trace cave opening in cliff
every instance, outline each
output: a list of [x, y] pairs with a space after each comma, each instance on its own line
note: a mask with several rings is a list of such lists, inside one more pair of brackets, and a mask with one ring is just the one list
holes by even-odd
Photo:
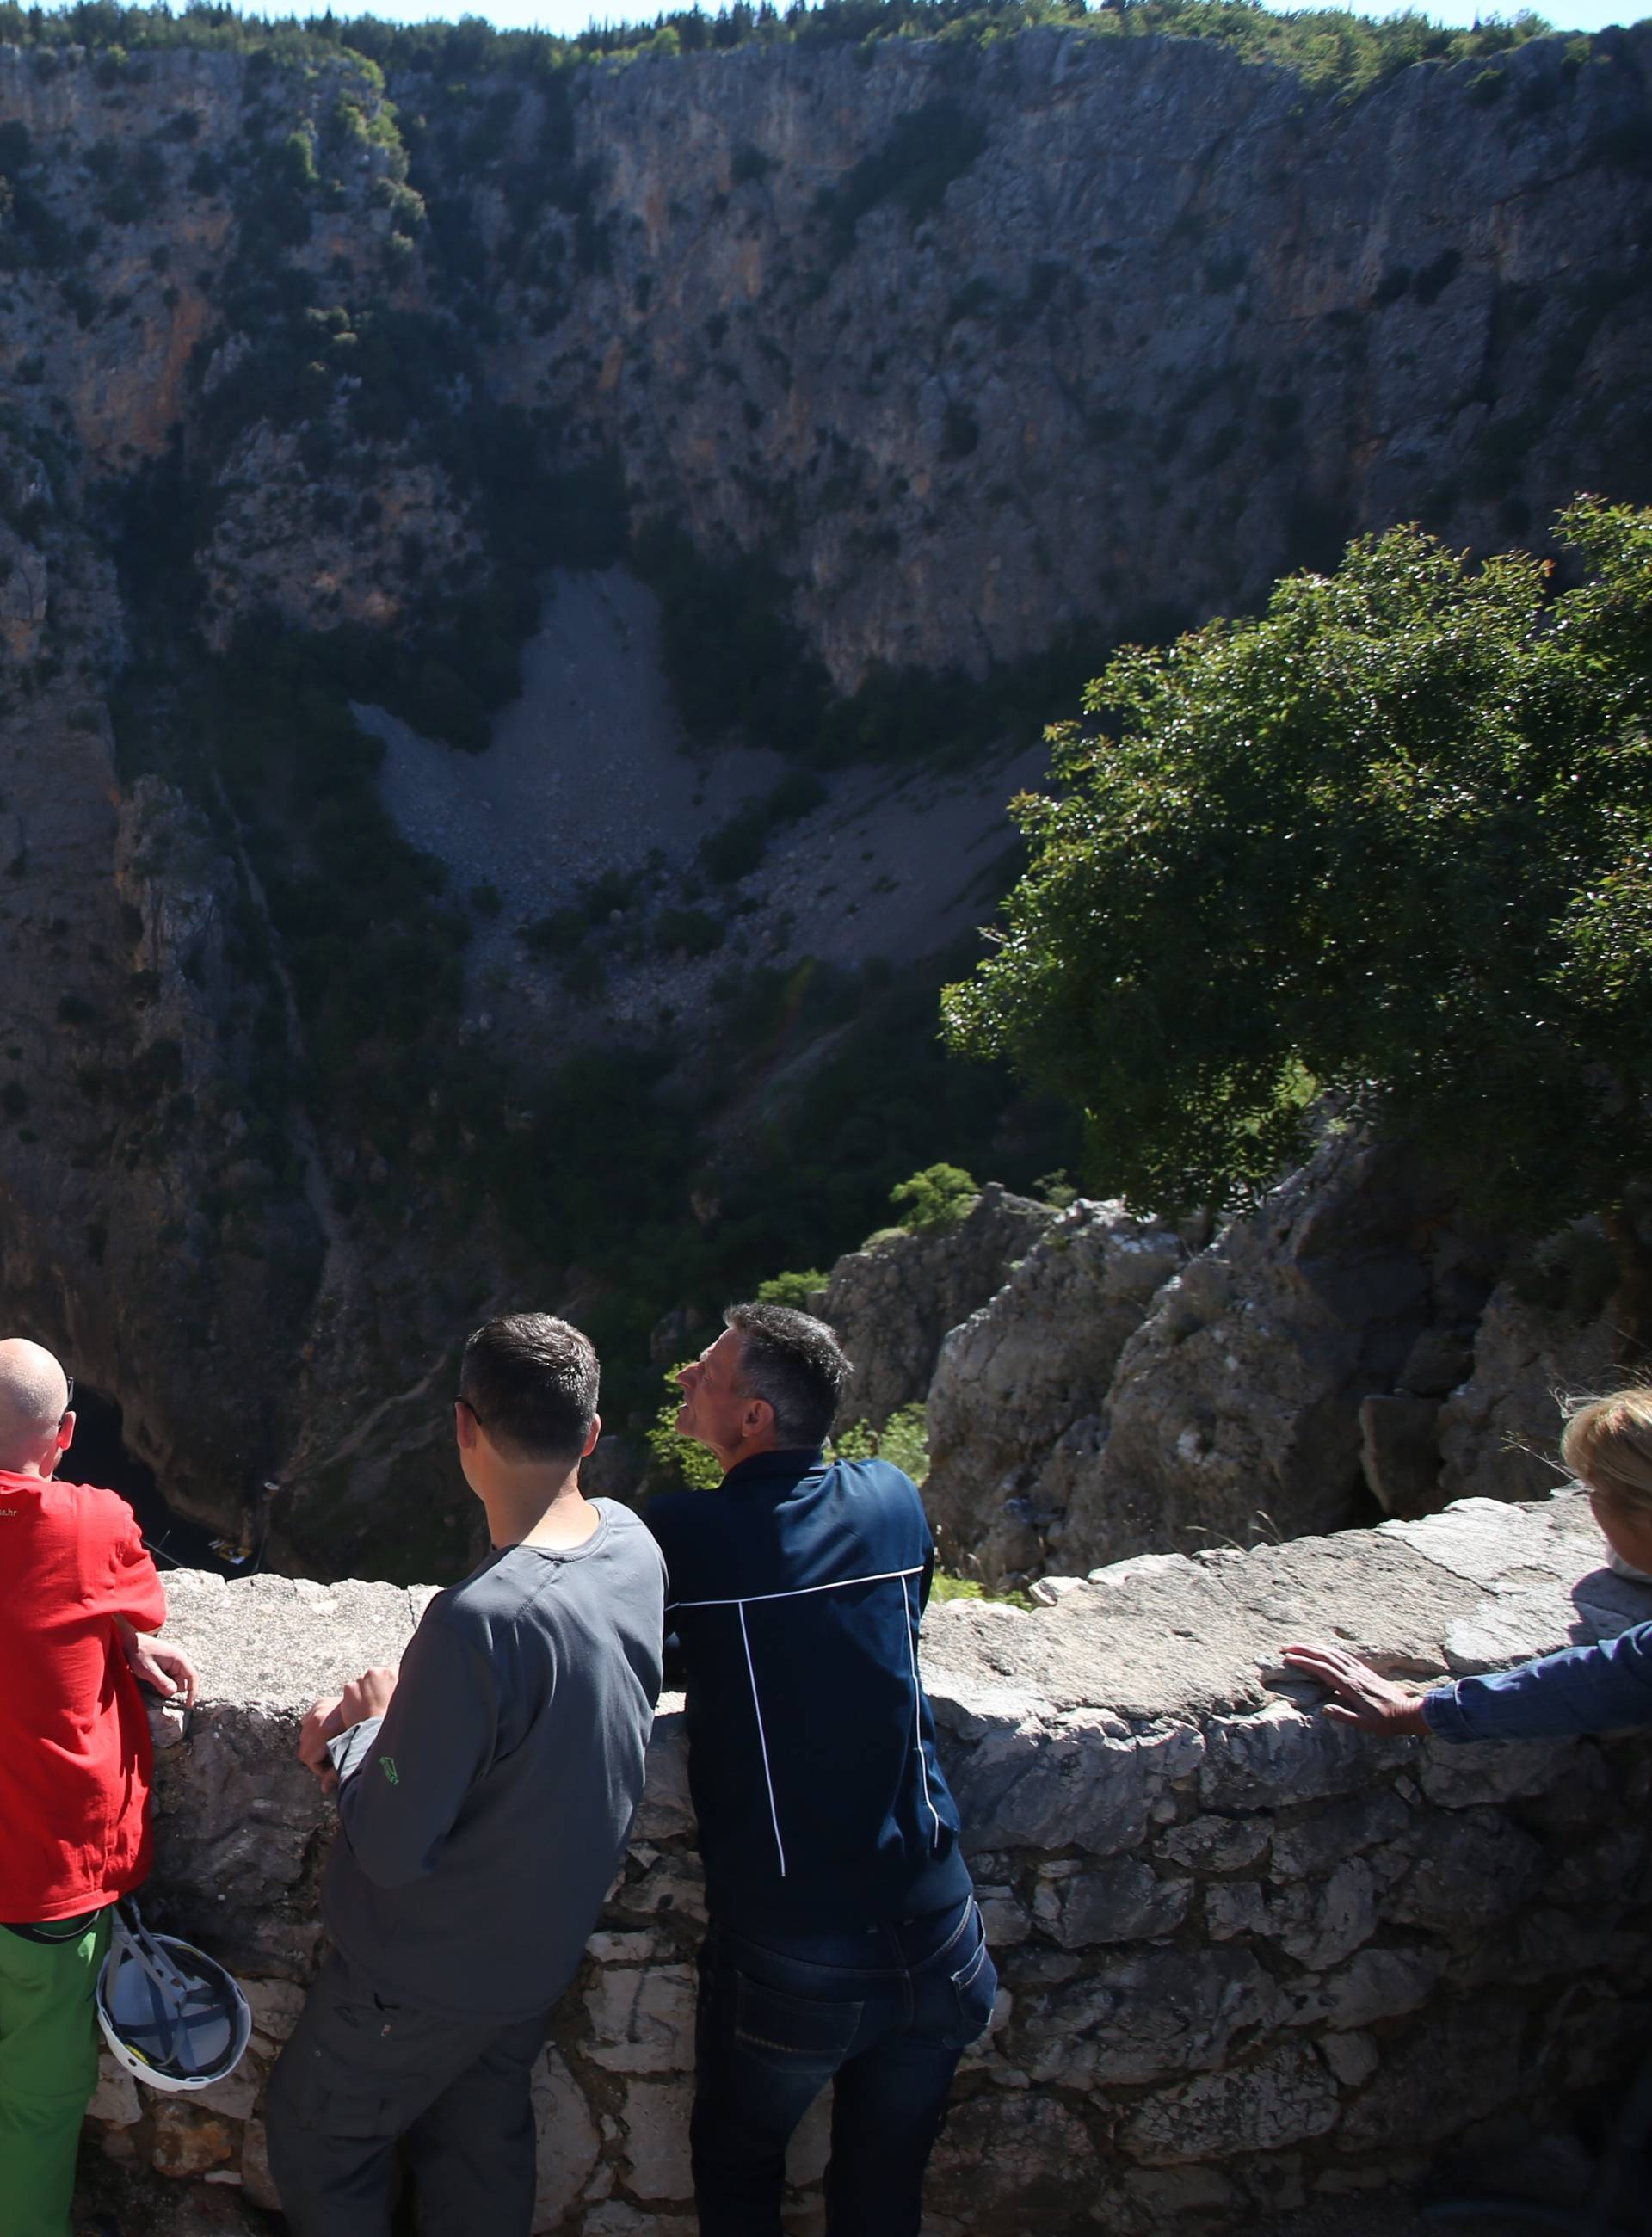
[[60, 1472], [64, 1481], [93, 1484], [117, 1492], [132, 1508], [145, 1541], [162, 1569], [182, 1566], [224, 1574], [243, 1574], [249, 1564], [221, 1550], [227, 1541], [216, 1540], [207, 1526], [173, 1512], [160, 1490], [153, 1470], [130, 1453], [123, 1440], [123, 1409], [116, 1399], [76, 1379], [74, 1395], [76, 1428], [73, 1443]]

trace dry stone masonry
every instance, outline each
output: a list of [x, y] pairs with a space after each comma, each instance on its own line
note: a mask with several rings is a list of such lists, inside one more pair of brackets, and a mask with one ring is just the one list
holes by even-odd
[[[1572, 1494], [1532, 1506], [1470, 1499], [1432, 1518], [1252, 1551], [1147, 1555], [1069, 1582], [1048, 1611], [953, 1602], [927, 1619], [925, 1662], [1004, 1985], [990, 2038], [966, 2061], [929, 2189], [933, 2237], [1034, 2237], [1097, 2227], [1142, 2237], [1195, 2212], [1221, 2227], [1416, 2174], [1445, 2152], [1497, 2152], [1601, 2082], [1645, 2030], [1650, 1745], [1643, 1737], [1464, 1747], [1371, 1740], [1326, 1722], [1279, 1673], [1282, 1646], [1316, 1636], [1353, 1643], [1390, 1670], [1422, 1678], [1470, 1672], [1614, 1632], [1652, 1613], [1652, 1592], [1608, 1572], [1584, 1500]], [[219, 1580], [182, 1572], [169, 1580], [173, 1629], [206, 1672], [206, 1696], [188, 1732], [160, 1712], [159, 1858], [149, 1915], [216, 1950], [241, 1971], [257, 2016], [253, 2055], [229, 2082], [192, 2100], [153, 2098], [109, 2072], [93, 2109], [106, 2151], [184, 2182], [218, 2185], [210, 2227], [233, 2227], [231, 2193], [271, 2206], [261, 2093], [318, 1951], [317, 1881], [333, 1813], [293, 1753], [308, 1699], [370, 1662], [394, 1660], [429, 1594], [380, 1584]], [[704, 1915], [685, 1782], [681, 1705], [667, 1697], [651, 1753], [649, 1790], [623, 1874], [554, 2024], [535, 2088], [542, 2135], [539, 2229], [609, 2237], [691, 2237], [687, 2150], [695, 1948]], [[818, 2108], [796, 2145], [794, 2230], [816, 2232], [826, 2127]]]

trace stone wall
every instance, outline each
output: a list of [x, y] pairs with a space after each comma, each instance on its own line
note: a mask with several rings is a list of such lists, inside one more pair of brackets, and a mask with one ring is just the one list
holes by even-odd
[[[1647, 2023], [1652, 1972], [1646, 1933], [1652, 1743], [1642, 1738], [1470, 1746], [1368, 1740], [1315, 1716], [1303, 1688], [1277, 1683], [1279, 1650], [1294, 1639], [1339, 1638], [1417, 1678], [1495, 1666], [1652, 1615], [1652, 1594], [1604, 1570], [1585, 1502], [1573, 1495], [1528, 1508], [1474, 1499], [1431, 1519], [1252, 1551], [1143, 1556], [1071, 1585], [1048, 1611], [953, 1602], [928, 1618], [925, 1661], [1004, 1984], [991, 2037], [965, 2064], [929, 2188], [933, 2233], [1151, 2232], [1193, 2212], [1240, 2227], [1308, 2201], [1417, 2175], [1444, 2152], [1503, 2150], [1614, 2071]], [[177, 1576], [171, 1627], [202, 1665], [207, 1694], [187, 1737], [162, 1715], [153, 1919], [191, 1934], [241, 1970], [258, 2018], [253, 2056], [222, 2088], [190, 2101], [151, 2097], [111, 2075], [94, 2107], [107, 2152], [217, 2186], [212, 2227], [242, 2222], [227, 2192], [272, 2205], [259, 2111], [264, 2072], [298, 2008], [319, 1940], [314, 1894], [332, 1812], [292, 1754], [301, 1708], [367, 1662], [394, 1660], [427, 1594], [387, 1586]], [[687, 1804], [679, 1703], [668, 1698], [656, 1729], [649, 1792], [629, 1857], [578, 1979], [558, 2010], [537, 2088], [543, 2139], [539, 2231], [691, 2237], [686, 2135], [695, 1946], [703, 1917]], [[814, 2231], [826, 2129], [820, 2108], [797, 2140], [795, 2229]]]

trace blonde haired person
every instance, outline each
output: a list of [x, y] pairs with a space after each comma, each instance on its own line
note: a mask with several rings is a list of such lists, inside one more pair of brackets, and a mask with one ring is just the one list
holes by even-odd
[[[1493, 1675], [1463, 1679], [1432, 1688], [1419, 1698], [1391, 1683], [1343, 1649], [1315, 1644], [1285, 1648], [1285, 1661], [1328, 1687], [1327, 1717], [1384, 1734], [1434, 1734], [1451, 1741], [1569, 1734], [1652, 1724], [1652, 1620], [1596, 1645], [1565, 1649]], [[1567, 1423], [1560, 1447], [1564, 1465], [1582, 1481], [1616, 1568], [1652, 1582], [1652, 1390], [1636, 1387], [1582, 1405]]]

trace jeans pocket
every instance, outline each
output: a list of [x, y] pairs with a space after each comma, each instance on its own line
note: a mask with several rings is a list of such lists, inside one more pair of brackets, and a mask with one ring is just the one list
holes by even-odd
[[987, 1944], [984, 1924], [975, 1912], [976, 1943], [971, 1957], [949, 1976], [956, 2015], [956, 2032], [949, 2032], [948, 2040], [961, 2049], [975, 2040], [989, 2023], [994, 2009], [998, 1983], [997, 1974]]
[[770, 2066], [832, 2072], [843, 2062], [859, 2029], [863, 2009], [862, 2002], [815, 1999], [788, 1993], [758, 1981], [737, 1969], [734, 1973], [735, 1999], [732, 2031], [735, 2047]]

